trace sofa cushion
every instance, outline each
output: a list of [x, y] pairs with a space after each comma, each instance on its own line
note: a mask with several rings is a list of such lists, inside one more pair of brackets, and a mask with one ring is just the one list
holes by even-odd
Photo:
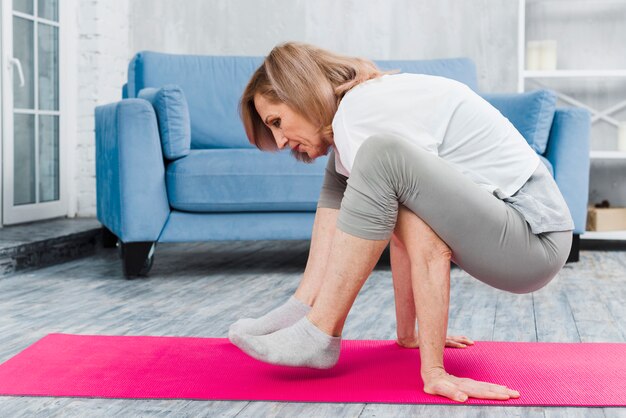
[[[135, 55], [129, 64], [128, 73], [127, 94], [130, 98], [135, 97], [140, 90], [146, 87], [158, 87], [168, 84], [178, 84], [185, 93], [188, 101], [191, 123], [191, 149], [216, 148], [254, 148], [247, 140], [238, 112], [238, 104], [244, 89], [253, 73], [263, 63], [263, 57], [218, 56], [200, 55], [181, 55], [144, 51]], [[476, 70], [473, 62], [466, 58], [449, 59], [420, 61], [416, 60], [375, 61], [383, 69], [398, 69], [403, 72], [431, 74], [452, 78], [467, 84], [476, 90]]]
[[238, 114], [238, 103], [245, 87], [251, 76], [263, 61], [263, 57], [248, 57], [168, 54], [147, 51], [136, 54], [129, 64], [128, 75], [128, 97], [135, 97], [138, 91], [146, 87], [159, 87], [169, 83], [179, 85], [186, 94], [189, 106], [191, 125], [191, 148], [254, 148], [248, 141]]
[[166, 158], [172, 160], [186, 156], [190, 150], [190, 141], [191, 141], [189, 112], [187, 102], [184, 93], [180, 87], [175, 85], [166, 85], [160, 88], [144, 88], [139, 92], [138, 97], [147, 100], [152, 103], [156, 113], [158, 122], [163, 152]]
[[483, 96], [487, 101], [501, 112], [515, 127], [522, 135], [533, 149], [540, 155], [544, 154], [553, 120], [556, 107], [556, 96], [554, 92], [547, 90], [538, 90], [530, 92], [517, 94], [484, 94]]
[[298, 161], [286, 150], [274, 153], [262, 152], [256, 149], [208, 149], [206, 150], [193, 150], [185, 157], [169, 163], [167, 167], [166, 178], [167, 189], [170, 206], [181, 211], [196, 212], [240, 212], [263, 211], [315, 211], [320, 193], [328, 156], [316, 158], [312, 164], [306, 164]]

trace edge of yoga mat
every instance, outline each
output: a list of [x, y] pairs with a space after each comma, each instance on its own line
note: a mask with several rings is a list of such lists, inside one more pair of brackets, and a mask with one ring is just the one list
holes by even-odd
[[331, 369], [321, 370], [270, 365], [252, 359], [224, 338], [145, 336], [82, 335], [56, 333], [45, 336], [0, 365], [0, 395], [136, 399], [168, 399], [303, 402], [434, 404], [520, 406], [552, 406], [613, 407], [626, 406], [626, 343], [545, 343], [476, 341], [474, 346], [464, 349], [445, 348], [444, 360], [448, 373], [505, 385], [520, 392], [521, 398], [499, 401], [470, 398], [464, 404], [424, 393], [419, 371], [419, 349], [403, 349], [390, 340], [343, 340], [339, 363]]

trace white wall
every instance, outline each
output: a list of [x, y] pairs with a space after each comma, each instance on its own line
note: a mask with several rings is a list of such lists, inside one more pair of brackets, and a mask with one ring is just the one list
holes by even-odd
[[77, 216], [93, 218], [96, 214], [95, 155], [94, 109], [97, 105], [109, 103], [121, 99], [121, 87], [126, 80], [126, 68], [131, 55], [129, 43], [129, 0], [81, 0], [78, 12], [78, 74], [77, 133], [73, 187], [75, 200], [73, 204]]
[[486, 91], [514, 91], [516, 86], [517, 1], [513, 0], [325, 0], [187, 0], [183, 3], [171, 0], [133, 0], [131, 4], [131, 47], [133, 51], [150, 50], [180, 53], [239, 55], [266, 55], [274, 45], [289, 40], [308, 42], [340, 53], [363, 56], [374, 59], [422, 59], [467, 56], [476, 60], [481, 88]]

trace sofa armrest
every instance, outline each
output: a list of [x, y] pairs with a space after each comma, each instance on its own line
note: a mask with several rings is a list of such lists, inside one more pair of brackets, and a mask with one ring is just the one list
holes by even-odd
[[116, 235], [123, 242], [157, 241], [170, 213], [165, 181], [165, 169], [156, 117], [153, 107], [149, 102], [139, 99], [127, 99], [114, 103], [96, 107], [95, 113], [96, 143], [96, 168], [97, 216], [100, 222]]
[[591, 125], [590, 114], [587, 110], [579, 108], [561, 108], [556, 110], [546, 150], [545, 157], [553, 164], [555, 180], [569, 207], [575, 226], [574, 233], [581, 234], [585, 232], [589, 191], [590, 159], [590, 131]]

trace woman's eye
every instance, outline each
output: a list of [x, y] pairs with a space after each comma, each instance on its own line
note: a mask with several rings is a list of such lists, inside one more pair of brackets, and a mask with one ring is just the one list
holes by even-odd
[[278, 128], [280, 128], [280, 119], [276, 119], [276, 120], [272, 122], [272, 125]]

